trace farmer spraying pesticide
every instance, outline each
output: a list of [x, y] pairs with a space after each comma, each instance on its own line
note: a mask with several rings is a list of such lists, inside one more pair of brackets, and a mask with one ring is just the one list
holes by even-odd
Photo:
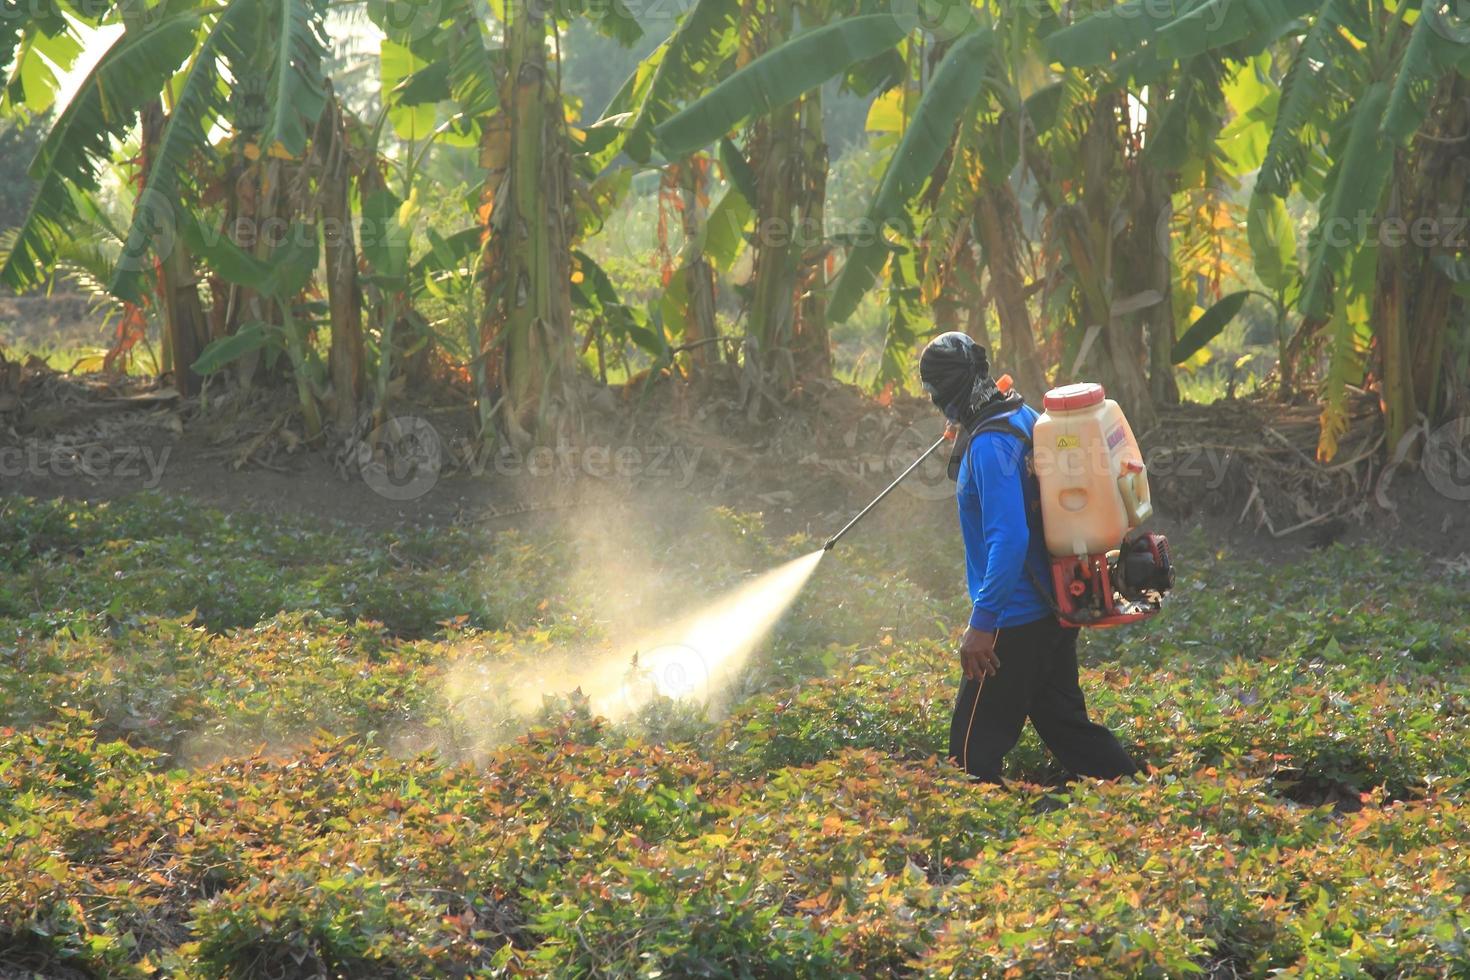
[[933, 340], [920, 355], [920, 376], [924, 388], [948, 420], [947, 432], [824, 545], [827, 552], [929, 457], [954, 438], [948, 473], [955, 482], [972, 610], [959, 650], [963, 677], [951, 726], [949, 753], [955, 763], [980, 780], [999, 782], [1003, 757], [1014, 746], [1027, 719], [1063, 765], [1077, 775], [1116, 779], [1138, 769], [1108, 729], [1089, 720], [1079, 683], [1076, 646], [1079, 627], [1112, 627], [1143, 620], [1158, 612], [1175, 579], [1167, 539], [1140, 527], [1153, 514], [1145, 464], [1126, 417], [1098, 384], [1071, 384], [1047, 391], [1040, 416], [1011, 387], [1009, 377], [991, 380], [986, 350], [965, 334], [951, 331]]
[[1032, 433], [1039, 417], [1008, 384], [991, 380], [986, 350], [965, 334], [951, 331], [928, 344], [920, 359], [920, 381], [957, 434], [949, 468], [956, 490], [972, 611], [959, 649], [963, 676], [951, 724], [949, 755], [956, 763], [977, 779], [999, 783], [1004, 756], [1015, 745], [1027, 718], [1064, 767], [1079, 775], [1111, 779], [1138, 771], [1135, 763], [1108, 729], [1090, 720], [1078, 679], [1077, 626], [1060, 623], [1049, 554], [1043, 528], [1039, 482], [1030, 462]]

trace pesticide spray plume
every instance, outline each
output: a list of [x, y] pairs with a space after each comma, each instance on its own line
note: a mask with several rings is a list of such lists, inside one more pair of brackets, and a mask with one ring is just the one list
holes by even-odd
[[[707, 708], [717, 705], [735, 683], [753, 651], [793, 602], [825, 554], [819, 550], [786, 563], [739, 586], [692, 613], [640, 634], [634, 641], [599, 651], [584, 650], [508, 672], [471, 662], [450, 678], [446, 693], [450, 700], [462, 705], [461, 722], [473, 726], [479, 713], [489, 712], [482, 721], [490, 723], [497, 718], [531, 716], [548, 696], [568, 695], [577, 690], [586, 697], [591, 712], [614, 721], [637, 715], [645, 706], [661, 698], [694, 703]], [[478, 747], [487, 747], [496, 740], [490, 738]]]
[[579, 684], [595, 712], [614, 719], [634, 714], [658, 697], [709, 704], [732, 685], [751, 654], [796, 598], [825, 554], [821, 549], [789, 562], [741, 586], [698, 611], [641, 637], [605, 660]]
[[655, 698], [690, 699], [708, 703], [712, 694], [728, 689], [751, 652], [796, 598], [828, 551], [925, 461], [951, 439], [946, 432], [818, 550], [784, 564], [741, 587], [702, 610], [649, 635], [607, 663], [581, 687], [596, 711], [611, 718], [635, 712]]
[[[445, 690], [451, 701], [478, 709], [486, 705], [491, 694], [497, 707], [523, 716], [535, 710], [546, 696], [582, 692], [594, 713], [613, 720], [631, 717], [659, 698], [694, 702], [710, 708], [735, 684], [751, 653], [795, 600], [827, 552], [935, 452], [951, 440], [947, 434], [936, 441], [852, 519], [817, 550], [764, 573], [695, 612], [666, 625], [643, 631], [636, 641], [602, 653], [583, 652], [509, 673], [497, 671], [494, 685], [487, 689], [484, 665], [471, 665], [451, 676]], [[591, 542], [604, 542], [607, 524], [604, 519], [586, 537]]]

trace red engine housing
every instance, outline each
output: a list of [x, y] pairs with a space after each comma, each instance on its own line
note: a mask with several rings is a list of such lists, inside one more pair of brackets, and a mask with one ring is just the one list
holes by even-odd
[[[1152, 557], [1162, 581], [1155, 587], [1131, 588], [1121, 580], [1118, 568], [1119, 551], [1080, 557], [1072, 556], [1052, 559], [1051, 568], [1059, 619], [1066, 626], [1099, 628], [1117, 626], [1139, 621], [1155, 614], [1161, 609], [1164, 592], [1174, 583], [1167, 542], [1162, 535], [1148, 534], [1137, 540], [1132, 547]], [[1126, 597], [1119, 587], [1130, 593]], [[1124, 551], [1131, 547], [1125, 542]]]

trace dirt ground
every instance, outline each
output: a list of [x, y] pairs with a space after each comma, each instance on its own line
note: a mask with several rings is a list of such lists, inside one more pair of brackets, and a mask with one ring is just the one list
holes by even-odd
[[[469, 404], [402, 404], [374, 430], [307, 445], [286, 391], [232, 390], [184, 401], [170, 388], [135, 379], [59, 374], [40, 365], [0, 361], [0, 493], [96, 500], [147, 490], [186, 496], [228, 511], [318, 516], [374, 530], [462, 522], [531, 526], [572, 509], [595, 509], [615, 500], [659, 512], [718, 505], [763, 514], [769, 528], [826, 538], [936, 439], [943, 425], [926, 400], [902, 397], [882, 402], [838, 383], [815, 383], [783, 405], [767, 399], [754, 420], [736, 378], [716, 378], [697, 393], [678, 382], [593, 392], [575, 438], [519, 456], [477, 453]], [[1451, 559], [1470, 554], [1470, 487], [1406, 463], [1385, 478], [1376, 413], [1365, 395], [1331, 468], [1312, 461], [1317, 409], [1242, 400], [1170, 409], [1140, 437], [1148, 461], [1160, 528], [1170, 533], [1198, 525], [1219, 542], [1281, 557], [1338, 540], [1392, 543]], [[874, 518], [889, 526], [953, 527], [953, 504], [942, 450], [911, 477]]]

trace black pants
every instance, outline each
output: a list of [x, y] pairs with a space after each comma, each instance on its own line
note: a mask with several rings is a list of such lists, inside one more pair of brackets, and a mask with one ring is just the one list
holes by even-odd
[[1108, 779], [1134, 773], [1138, 767], [1107, 728], [1089, 720], [1078, 678], [1077, 628], [1063, 628], [1052, 615], [1020, 626], [1000, 628], [995, 650], [1001, 669], [980, 684], [966, 678], [962, 681], [951, 725], [949, 752], [955, 763], [980, 780], [1000, 783], [1003, 758], [1017, 742], [1028, 716], [1044, 743], [1066, 769], [1077, 775]]

